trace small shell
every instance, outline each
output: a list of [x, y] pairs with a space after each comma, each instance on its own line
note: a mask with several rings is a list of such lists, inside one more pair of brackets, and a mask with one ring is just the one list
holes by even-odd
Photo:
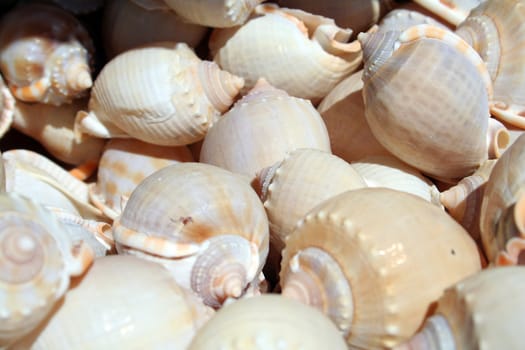
[[525, 264], [522, 260], [522, 253], [525, 247], [525, 135], [521, 135], [503, 154], [497, 161], [493, 168], [486, 185], [480, 211], [480, 229], [484, 250], [489, 261], [498, 264]]
[[224, 350], [245, 349], [271, 349], [290, 350], [294, 349], [311, 350], [324, 349], [339, 350], [347, 349], [344, 340], [334, 324], [324, 315], [315, 309], [293, 300], [274, 294], [268, 294], [236, 301], [222, 308], [197, 332], [188, 350], [199, 350], [220, 349]]
[[[174, 12], [168, 9], [146, 9], [131, 0], [108, 0], [104, 8], [102, 27], [102, 35], [106, 56], [110, 59], [127, 50], [141, 46], [149, 43], [165, 41], [179, 42], [183, 42], [192, 47], [196, 47], [199, 42], [203, 39], [208, 30], [206, 27], [189, 23], [183, 20]], [[129, 29], [134, 27], [134, 31]]]
[[78, 132], [84, 132], [102, 138], [123, 137], [133, 137], [149, 143], [170, 146], [186, 145], [202, 139], [210, 126], [229, 108], [243, 84], [243, 80], [221, 69], [214, 62], [202, 61], [185, 43], [179, 43], [172, 49], [161, 47], [148, 47], [126, 51], [113, 59], [105, 65], [95, 81], [89, 103], [89, 113], [79, 112], [76, 119], [76, 128]]
[[215, 165], [237, 173], [247, 175], [250, 179], [254, 179], [257, 173], [264, 168], [270, 166], [284, 158], [286, 153], [298, 148], [310, 148], [330, 152], [330, 141], [324, 122], [309, 100], [297, 98], [288, 95], [285, 91], [277, 89], [268, 84], [264, 80], [260, 80], [258, 84], [246, 95], [240, 100], [209, 130], [204, 139], [199, 158], [201, 162]]
[[413, 334], [421, 325], [432, 303], [438, 299], [445, 288], [467, 276], [481, 270], [480, 261], [476, 245], [465, 230], [441, 209], [414, 195], [386, 188], [363, 188], [345, 192], [321, 203], [307, 214], [287, 239], [283, 255], [281, 274], [282, 293], [319, 308], [333, 320], [344, 333], [349, 347], [365, 349], [384, 349], [395, 345]]
[[525, 313], [519, 312], [525, 308], [525, 299], [523, 292], [525, 277], [525, 267], [495, 267], [484, 270], [457, 283], [446, 290], [444, 294], [439, 300], [434, 315], [427, 319], [426, 323], [422, 330], [406, 343], [399, 346], [394, 350], [447, 350], [451, 349], [474, 350], [520, 349], [523, 345], [523, 325], [525, 321]]
[[469, 14], [471, 10], [478, 6], [479, 4], [484, 2], [486, 0], [418, 0], [414, 0], [414, 1], [438, 16], [442, 18], [453, 25], [457, 25], [464, 21]]
[[90, 62], [94, 49], [88, 33], [79, 21], [68, 12], [56, 6], [35, 3], [17, 6], [4, 16], [0, 28], [0, 69], [14, 96], [21, 100], [29, 102], [39, 102], [57, 105], [70, 102], [75, 98], [85, 96], [87, 91], [92, 85]]
[[[310, 14], [304, 11], [279, 8], [273, 4], [261, 4], [255, 8], [256, 15], [240, 28], [224, 29], [215, 29], [210, 38], [209, 45], [211, 54], [220, 67], [245, 79], [245, 91], [253, 87], [260, 77], [264, 77], [269, 83], [293, 96], [312, 100], [315, 103], [320, 101], [338, 82], [358, 68], [362, 60], [361, 47], [357, 41], [348, 43], [352, 30], [338, 28], [332, 19]], [[279, 54], [275, 53], [275, 47], [279, 47]]]
[[113, 223], [113, 235], [119, 253], [132, 254], [155, 261], [166, 266], [180, 285], [194, 291], [210, 306], [219, 307], [226, 299], [239, 297], [259, 283], [259, 276], [268, 253], [269, 237], [268, 220], [263, 206], [257, 194], [243, 178], [226, 170], [208, 164], [188, 162], [182, 162], [162, 168], [144, 179], [132, 193], [122, 213]]
[[70, 277], [82, 274], [93, 261], [93, 253], [89, 247], [82, 243], [75, 245], [70, 237], [67, 229], [50, 212], [34, 201], [14, 193], [1, 193], [0, 198], [0, 230], [1, 250], [0, 277], [1, 281], [0, 292], [0, 346], [5, 346], [29, 332], [39, 324], [51, 310], [56, 301], [64, 295], [70, 283]]
[[40, 327], [16, 344], [13, 349], [78, 349], [87, 348], [96, 350], [109, 349], [186, 349], [197, 331], [213, 314], [213, 310], [204, 306], [200, 300], [191, 293], [177, 285], [166, 270], [157, 264], [130, 256], [113, 255], [96, 259], [91, 267], [83, 277], [76, 280], [73, 288], [68, 291], [62, 304], [55, 307], [53, 315]]
[[497, 118], [525, 130], [525, 77], [525, 47], [521, 43], [525, 34], [525, 2], [516, 0], [487, 0], [473, 10], [466, 19], [457, 29], [456, 33], [463, 38], [479, 53], [486, 65], [491, 76], [494, 88], [494, 95], [491, 101], [491, 113]]

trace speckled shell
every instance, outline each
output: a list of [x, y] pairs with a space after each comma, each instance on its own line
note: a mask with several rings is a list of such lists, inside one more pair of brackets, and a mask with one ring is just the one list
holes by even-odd
[[0, 238], [1, 242], [0, 285], [0, 346], [5, 346], [35, 328], [46, 316], [54, 305], [65, 293], [70, 283], [70, 276], [82, 274], [93, 260], [93, 251], [85, 244], [74, 245], [66, 228], [60, 224], [53, 214], [34, 201], [14, 193], [1, 193], [0, 198]]
[[267, 294], [251, 298], [240, 300], [225, 306], [214, 315], [197, 333], [188, 349], [193, 350], [206, 350], [214, 348], [219, 348], [224, 350], [245, 349], [271, 349], [290, 350], [294, 349], [313, 350], [324, 348], [336, 350], [347, 349], [344, 340], [333, 323], [324, 315], [315, 309], [293, 300], [274, 294]]
[[[312, 100], [317, 103], [342, 79], [357, 69], [362, 60], [361, 47], [357, 41], [348, 43], [352, 30], [339, 28], [331, 19], [298, 10], [279, 8], [273, 4], [261, 4], [256, 7], [254, 16], [240, 28], [218, 29], [213, 31], [209, 42], [210, 52], [214, 60], [224, 69], [245, 79], [245, 91], [252, 87], [260, 77], [264, 77], [269, 83], [293, 96]], [[279, 54], [275, 53], [275, 47], [279, 47]]]
[[494, 95], [491, 101], [491, 113], [496, 117], [508, 123], [525, 129], [525, 63], [525, 47], [521, 43], [525, 34], [525, 2], [518, 0], [487, 0], [472, 10], [466, 20], [460, 24], [456, 31], [458, 35], [464, 38], [480, 55], [486, 64], [492, 79], [494, 88]]
[[180, 162], [194, 161], [190, 151], [186, 146], [167, 147], [150, 144], [134, 139], [112, 139], [106, 144], [98, 165], [97, 180], [90, 188], [89, 195], [91, 202], [101, 210], [108, 218], [113, 219], [122, 212], [122, 206], [136, 187], [144, 178], [166, 166]]
[[21, 5], [14, 8], [3, 17], [0, 29], [0, 69], [14, 96], [22, 100], [30, 102], [40, 102], [58, 105], [71, 102], [75, 98], [85, 96], [88, 89], [92, 86], [90, 62], [94, 49], [88, 33], [79, 20], [66, 11], [56, 6], [35, 3]]
[[467, 276], [480, 270], [480, 260], [475, 243], [464, 229], [441, 209], [414, 195], [390, 189], [380, 188], [364, 188], [345, 192], [321, 203], [307, 214], [288, 238], [283, 253], [281, 276], [282, 293], [316, 306], [329, 315], [344, 333], [350, 348], [383, 349], [393, 346], [413, 334], [421, 325], [432, 303], [438, 299], [445, 288]]
[[150, 43], [163, 41], [184, 42], [191, 47], [195, 47], [204, 37], [208, 30], [206, 27], [195, 24], [189, 23], [180, 18], [174, 11], [167, 9], [147, 9], [137, 4], [131, 0], [108, 0], [104, 7], [102, 27], [102, 36], [106, 55], [110, 59], [127, 50]]
[[470, 11], [476, 7], [485, 0], [445, 0], [447, 1], [439, 0], [414, 0], [414, 1], [446, 21], [453, 25], [457, 25], [461, 23], [469, 15]]
[[[363, 33], [359, 37], [364, 46], [365, 64], [363, 96], [365, 103], [365, 114], [371, 130], [381, 144], [397, 157], [431, 177], [453, 182], [474, 172], [490, 153], [502, 153], [491, 150], [491, 146], [499, 146], [502, 142], [487, 141], [492, 132], [489, 126], [489, 101], [492, 89], [489, 75], [479, 55], [460, 38], [449, 31], [433, 26], [424, 24], [411, 27], [398, 36], [393, 32]], [[495, 135], [504, 139], [506, 134], [504, 129]]]
[[191, 341], [197, 331], [213, 314], [213, 310], [204, 306], [199, 299], [177, 284], [162, 266], [136, 257], [115, 255], [96, 259], [91, 267], [83, 277], [75, 280], [73, 286], [65, 296], [63, 303], [54, 308], [52, 317], [48, 318], [46, 323], [16, 344], [13, 349], [31, 349], [35, 350], [48, 349], [77, 349], [86, 347], [97, 350], [127, 348], [168, 349], [185, 349]]
[[183, 43], [178, 43], [173, 49], [162, 47], [148, 47], [129, 50], [114, 58], [105, 65], [95, 81], [89, 103], [89, 113], [79, 112], [76, 119], [76, 126], [78, 131], [105, 138], [118, 137], [132, 137], [147, 142], [160, 145], [173, 146], [185, 145], [202, 139], [210, 126], [228, 109], [243, 84], [243, 80], [219, 68], [214, 62], [200, 60], [190, 47]]
[[113, 235], [119, 253], [132, 254], [161, 263], [167, 267], [180, 285], [193, 290], [209, 305], [218, 307], [229, 297], [238, 297], [252, 286], [257, 287], [261, 271], [268, 252], [269, 240], [268, 220], [263, 206], [257, 194], [245, 179], [226, 170], [208, 164], [189, 162], [182, 162], [160, 169], [143, 180], [132, 193], [121, 215], [113, 221]]
[[489, 261], [499, 264], [511, 264], [522, 263], [520, 256], [525, 246], [525, 135], [521, 135], [503, 154], [495, 164], [485, 187], [480, 213], [480, 229], [484, 250]]
[[200, 162], [216, 165], [234, 172], [247, 175], [251, 180], [263, 168], [270, 166], [284, 158], [286, 153], [298, 148], [312, 148], [330, 152], [330, 142], [326, 127], [321, 117], [310, 101], [290, 96], [284, 91], [260, 81], [251, 91], [240, 100], [209, 130], [204, 139], [200, 154]]

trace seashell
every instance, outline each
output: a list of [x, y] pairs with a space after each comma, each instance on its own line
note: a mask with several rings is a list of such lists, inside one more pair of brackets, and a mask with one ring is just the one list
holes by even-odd
[[60, 208], [70, 213], [75, 214], [87, 219], [91, 219], [103, 222], [105, 218], [100, 210], [89, 203], [88, 188], [87, 184], [79, 180], [57, 164], [44, 156], [33, 151], [20, 149], [12, 149], [2, 153], [2, 159], [5, 171], [6, 192], [14, 192], [32, 198], [47, 207], [51, 207]]
[[524, 320], [523, 313], [515, 311], [525, 308], [525, 300], [521, 289], [525, 275], [525, 267], [513, 267], [496, 267], [482, 270], [478, 273], [468, 277], [447, 289], [444, 294], [439, 300], [434, 315], [428, 318], [422, 330], [412, 337], [409, 341], [394, 348], [396, 350], [429, 350], [462, 349], [469, 350], [484, 349], [488, 350], [497, 349], [518, 349], [522, 347], [522, 327]]
[[363, 82], [362, 77], [363, 70], [359, 70], [343, 80], [334, 87], [323, 99], [318, 106], [317, 109], [321, 115], [328, 131], [332, 153], [348, 162], [356, 161], [368, 155], [388, 155], [390, 154], [377, 140], [371, 131], [366, 120], [364, 103], [362, 93]]
[[[262, 4], [255, 7], [254, 17], [238, 28], [213, 30], [209, 42], [210, 53], [221, 68], [245, 79], [245, 92], [253, 87], [260, 77], [264, 77], [269, 83], [293, 96], [311, 100], [316, 104], [340, 81], [358, 68], [362, 61], [361, 45], [356, 41], [348, 42], [352, 33], [350, 29], [339, 28], [332, 19], [315, 15], [299, 10], [280, 8], [273, 4]], [[278, 55], [274, 49], [279, 46]]]
[[91, 70], [90, 65], [94, 47], [87, 31], [78, 19], [60, 7], [44, 4], [33, 3], [18, 6], [9, 11], [2, 19], [0, 30], [0, 69], [13, 95], [18, 99], [29, 102], [39, 102], [60, 105], [86, 95], [87, 91], [92, 85]]
[[311, 210], [298, 224], [285, 243], [280, 278], [283, 294], [320, 309], [332, 319], [343, 333], [350, 348], [381, 349], [392, 347], [412, 335], [421, 325], [430, 307], [448, 286], [480, 270], [480, 260], [475, 243], [465, 230], [440, 208], [414, 195], [386, 188], [362, 188], [345, 192], [326, 200]]
[[525, 137], [523, 134], [509, 147], [497, 161], [492, 170], [484, 190], [480, 213], [480, 227], [481, 237], [485, 253], [489, 261], [499, 265], [523, 264], [522, 251], [525, 245]]
[[222, 308], [198, 331], [187, 350], [200, 350], [216, 348], [227, 350], [240, 349], [298, 349], [311, 350], [323, 348], [334, 349], [347, 349], [344, 340], [334, 324], [324, 315], [316, 309], [282, 296], [274, 294], [268, 294], [239, 300]]
[[226, 170], [208, 164], [189, 162], [182, 162], [165, 167], [146, 177], [131, 194], [121, 215], [113, 221], [113, 235], [118, 253], [131, 254], [160, 263], [168, 268], [177, 282], [182, 286], [192, 290], [200, 296], [207, 305], [218, 307], [229, 298], [237, 298], [247, 293], [255, 293], [268, 251], [269, 237], [268, 220], [263, 206], [257, 194], [243, 178]]
[[309, 100], [302, 99], [290, 96], [284, 91], [273, 87], [264, 80], [260, 80], [258, 84], [246, 95], [241, 99], [209, 130], [204, 139], [199, 158], [201, 162], [215, 165], [236, 173], [247, 175], [252, 180], [260, 170], [271, 165], [284, 158], [286, 153], [298, 148], [310, 148], [330, 152], [330, 141], [324, 122]]
[[73, 286], [66, 295], [61, 305], [56, 305], [51, 316], [37, 329], [14, 345], [13, 350], [24, 349], [40, 350], [47, 349], [77, 349], [87, 347], [94, 350], [127, 348], [168, 349], [186, 349], [199, 328], [213, 316], [213, 310], [207, 307], [193, 294], [176, 284], [169, 273], [160, 265], [131, 256], [114, 255], [97, 258], [91, 267], [83, 277], [75, 280]]
[[149, 175], [162, 168], [178, 162], [190, 162], [194, 160], [188, 147], [184, 146], [167, 147], [150, 144], [134, 139], [111, 139], [106, 145], [99, 163], [96, 183], [90, 185], [89, 195], [91, 202], [112, 220], [122, 213], [122, 205], [141, 181]]
[[486, 0], [445, 0], [447, 1], [439, 0], [413, 0], [418, 4], [427, 9], [441, 18], [453, 25], [457, 25], [464, 21], [472, 10]]
[[479, 54], [485, 63], [490, 74], [493, 83], [494, 95], [490, 102], [490, 111], [493, 116], [505, 122], [525, 129], [525, 101], [523, 97], [525, 93], [525, 66], [523, 62], [525, 58], [525, 50], [521, 42], [525, 34], [525, 5], [522, 1], [514, 0], [497, 1], [487, 0], [472, 10], [468, 17], [458, 26], [456, 33], [471, 45]]
[[4, 136], [6, 132], [10, 130], [13, 120], [13, 116], [15, 105], [15, 99], [6, 85], [2, 77], [0, 75], [0, 139]]
[[77, 136], [74, 131], [74, 124], [76, 112], [87, 107], [87, 99], [77, 99], [71, 103], [59, 106], [40, 103], [26, 103], [19, 101], [17, 102], [13, 117], [13, 128], [30, 137], [38, 141], [48, 153], [57, 159], [65, 163], [75, 165], [79, 165], [89, 162], [97, 162], [101, 155], [106, 140], [87, 135]]
[[[102, 35], [106, 56], [110, 59], [123, 52], [149, 43], [165, 41], [184, 42], [191, 47], [196, 47], [198, 43], [202, 40], [208, 31], [206, 27], [186, 22], [173, 11], [168, 9], [147, 9], [139, 5], [135, 1], [125, 0], [109, 0], [104, 7], [102, 26]], [[136, 28], [131, 32], [130, 28]]]
[[[491, 94], [491, 82], [484, 63], [476, 52], [464, 41], [452, 32], [433, 26], [423, 24], [409, 28], [397, 36], [396, 32], [363, 33], [358, 37], [363, 46], [365, 59], [364, 88], [365, 114], [370, 128], [380, 143], [398, 158], [429, 176], [445, 181], [454, 182], [472, 173], [491, 155], [500, 155], [508, 143], [508, 132], [504, 126], [490, 117], [488, 104]], [[489, 136], [494, 138], [487, 142]]]
[[427, 178], [417, 170], [392, 156], [385, 155], [383, 156], [369, 156], [355, 162], [350, 163], [352, 166], [363, 179], [368, 187], [384, 187], [413, 194], [422, 198], [429, 202], [439, 206], [441, 205], [438, 188]]
[[409, 28], [415, 25], [426, 24], [443, 28], [444, 29], [449, 29], [445, 25], [432, 17], [426, 14], [416, 10], [404, 8], [397, 8], [388, 12], [381, 20], [377, 29], [383, 32], [396, 31], [400, 33]]
[[65, 294], [70, 282], [70, 277], [82, 274], [93, 261], [93, 253], [88, 245], [82, 243], [74, 245], [66, 228], [44, 207], [26, 197], [13, 193], [0, 193], [0, 234], [2, 247], [0, 275], [2, 282], [0, 288], [0, 309], [2, 316], [0, 320], [0, 346], [4, 347], [26, 334], [42, 322], [53, 306]]
[[200, 60], [190, 47], [183, 43], [179, 43], [172, 49], [160, 47], [148, 47], [126, 51], [113, 59], [105, 65], [95, 81], [89, 103], [89, 113], [79, 112], [76, 119], [76, 130], [81, 133], [87, 133], [98, 137], [107, 138], [119, 137], [134, 138], [154, 144], [169, 146], [177, 146], [189, 144], [202, 139], [210, 126], [228, 109], [243, 84], [243, 80], [221, 69], [213, 62]]

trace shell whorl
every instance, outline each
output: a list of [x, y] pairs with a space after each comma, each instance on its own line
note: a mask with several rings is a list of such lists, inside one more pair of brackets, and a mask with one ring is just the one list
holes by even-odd
[[221, 69], [215, 62], [207, 61], [201, 61], [198, 69], [200, 80], [207, 97], [215, 108], [222, 113], [226, 112], [233, 103], [235, 98], [239, 93], [244, 84], [244, 79]]

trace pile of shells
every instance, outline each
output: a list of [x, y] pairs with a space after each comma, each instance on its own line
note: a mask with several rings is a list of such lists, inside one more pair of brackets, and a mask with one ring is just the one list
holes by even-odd
[[348, 0], [344, 1], [280, 0], [100, 0], [96, 1], [14, 0], [0, 3], [0, 349], [397, 349], [520, 349], [525, 302], [525, 213], [525, 0]]

